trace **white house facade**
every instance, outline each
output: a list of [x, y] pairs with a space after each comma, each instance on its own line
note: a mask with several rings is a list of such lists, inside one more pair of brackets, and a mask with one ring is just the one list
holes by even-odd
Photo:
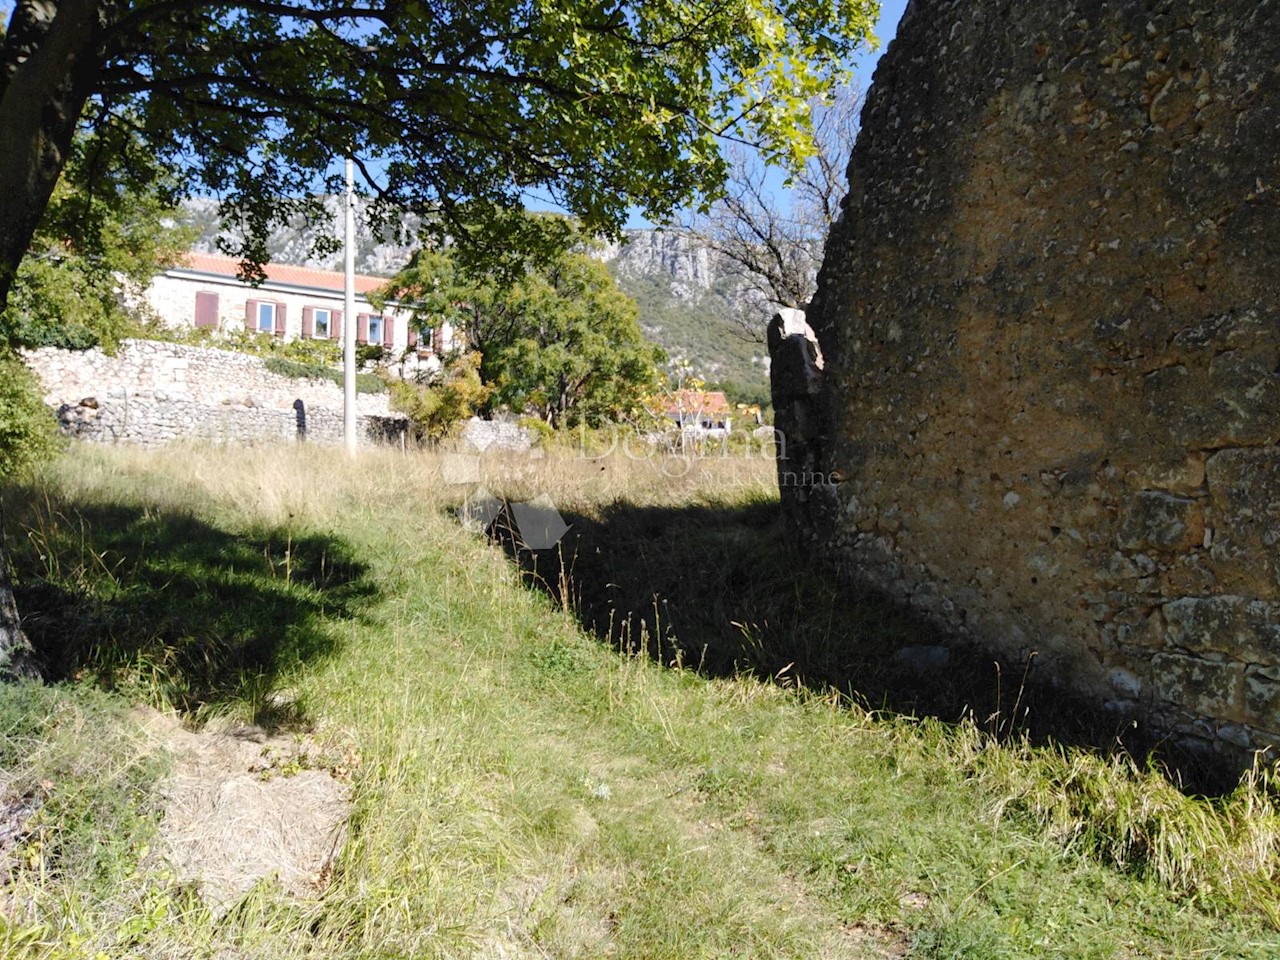
[[265, 280], [256, 287], [238, 278], [239, 260], [222, 255], [191, 252], [180, 263], [157, 276], [146, 292], [146, 299], [162, 321], [171, 328], [194, 327], [229, 332], [246, 330], [287, 339], [325, 339], [341, 341], [344, 324], [354, 321], [357, 343], [382, 345], [391, 359], [410, 358], [433, 360], [462, 346], [455, 330], [447, 322], [424, 328], [411, 322], [411, 311], [393, 303], [378, 311], [366, 297], [386, 280], [358, 274], [355, 279], [356, 307], [354, 318], [344, 316], [344, 278], [342, 273], [284, 264], [264, 264]]

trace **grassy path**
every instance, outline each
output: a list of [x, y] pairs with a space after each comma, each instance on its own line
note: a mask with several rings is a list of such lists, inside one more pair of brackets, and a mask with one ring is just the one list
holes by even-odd
[[[1209, 879], [1181, 888], [1111, 855], [1102, 837], [1046, 815], [1042, 795], [1105, 782], [1118, 803], [1156, 796], [1176, 814], [1183, 800], [1098, 762], [1017, 745], [999, 748], [973, 727], [882, 716], [750, 678], [709, 679], [609, 651], [541, 593], [527, 589], [501, 549], [459, 528], [435, 461], [377, 456], [353, 466], [324, 452], [139, 455], [80, 450], [46, 481], [47, 505], [26, 517], [46, 551], [63, 551], [58, 580], [121, 605], [145, 586], [171, 602], [189, 580], [201, 595], [223, 590], [203, 615], [198, 648], [216, 660], [224, 633], [273, 650], [272, 659], [193, 680], [146, 643], [89, 663], [133, 696], [185, 697], [200, 716], [296, 714], [351, 767], [355, 799], [348, 841], [329, 885], [314, 901], [296, 903], [264, 883], [229, 914], [214, 916], [145, 857], [147, 805], [111, 821], [128, 840], [101, 871], [24, 878], [29, 906], [2, 931], [5, 957], [656, 957], [1275, 957], [1280, 939], [1258, 909], [1243, 911]], [[758, 499], [767, 474], [756, 465], [720, 465], [673, 484], [550, 464], [511, 480], [516, 493], [550, 489], [582, 511], [622, 494], [696, 503], [700, 490], [733, 472], [739, 496]], [[94, 716], [109, 729], [124, 729], [128, 718], [81, 688], [64, 688], [49, 716]], [[149, 517], [137, 542], [108, 544], [74, 519], [111, 516]], [[230, 539], [195, 573], [192, 518]], [[137, 795], [146, 777], [131, 775], [119, 788]], [[173, 551], [161, 546], [170, 527], [181, 532]], [[56, 740], [64, 720], [40, 728]]]

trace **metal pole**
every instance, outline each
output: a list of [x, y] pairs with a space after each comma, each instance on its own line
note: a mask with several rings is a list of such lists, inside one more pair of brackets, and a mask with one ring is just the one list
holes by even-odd
[[344, 423], [344, 440], [347, 453], [354, 457], [357, 447], [356, 420], [356, 377], [355, 362], [356, 328], [354, 270], [355, 256], [355, 224], [353, 162], [349, 157], [345, 164], [346, 185], [344, 255], [344, 294], [343, 353]]

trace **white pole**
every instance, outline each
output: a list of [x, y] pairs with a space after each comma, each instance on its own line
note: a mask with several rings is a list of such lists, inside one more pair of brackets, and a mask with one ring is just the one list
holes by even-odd
[[356, 419], [356, 377], [355, 362], [356, 328], [354, 270], [355, 256], [355, 225], [353, 163], [349, 157], [345, 164], [346, 185], [344, 255], [344, 294], [343, 351], [344, 425], [344, 440], [348, 455], [355, 456], [357, 448]]

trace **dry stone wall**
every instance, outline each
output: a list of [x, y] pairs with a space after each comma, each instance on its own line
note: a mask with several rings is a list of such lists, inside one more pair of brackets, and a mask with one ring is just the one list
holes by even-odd
[[1280, 743], [1280, 119], [1280, 3], [1275, 0], [912, 0], [868, 96], [842, 218], [833, 230], [810, 319], [821, 343], [830, 415], [820, 438], [804, 437], [814, 479], [783, 485], [798, 530], [844, 561], [858, 580], [900, 599], [954, 633], [1015, 657], [1030, 655], [1063, 683], [1160, 730], [1223, 750]]
[[[25, 359], [41, 378], [47, 403], [56, 411], [65, 433], [85, 440], [156, 445], [182, 438], [234, 442], [264, 442], [301, 439], [323, 443], [341, 443], [343, 436], [343, 401], [341, 388], [332, 381], [290, 378], [269, 372], [260, 358], [241, 353], [155, 341], [126, 340], [114, 356], [100, 350], [72, 351], [47, 348], [27, 352]], [[357, 397], [358, 419], [362, 435], [370, 440], [397, 440], [407, 427], [405, 419], [390, 412], [386, 394], [362, 394]]]

